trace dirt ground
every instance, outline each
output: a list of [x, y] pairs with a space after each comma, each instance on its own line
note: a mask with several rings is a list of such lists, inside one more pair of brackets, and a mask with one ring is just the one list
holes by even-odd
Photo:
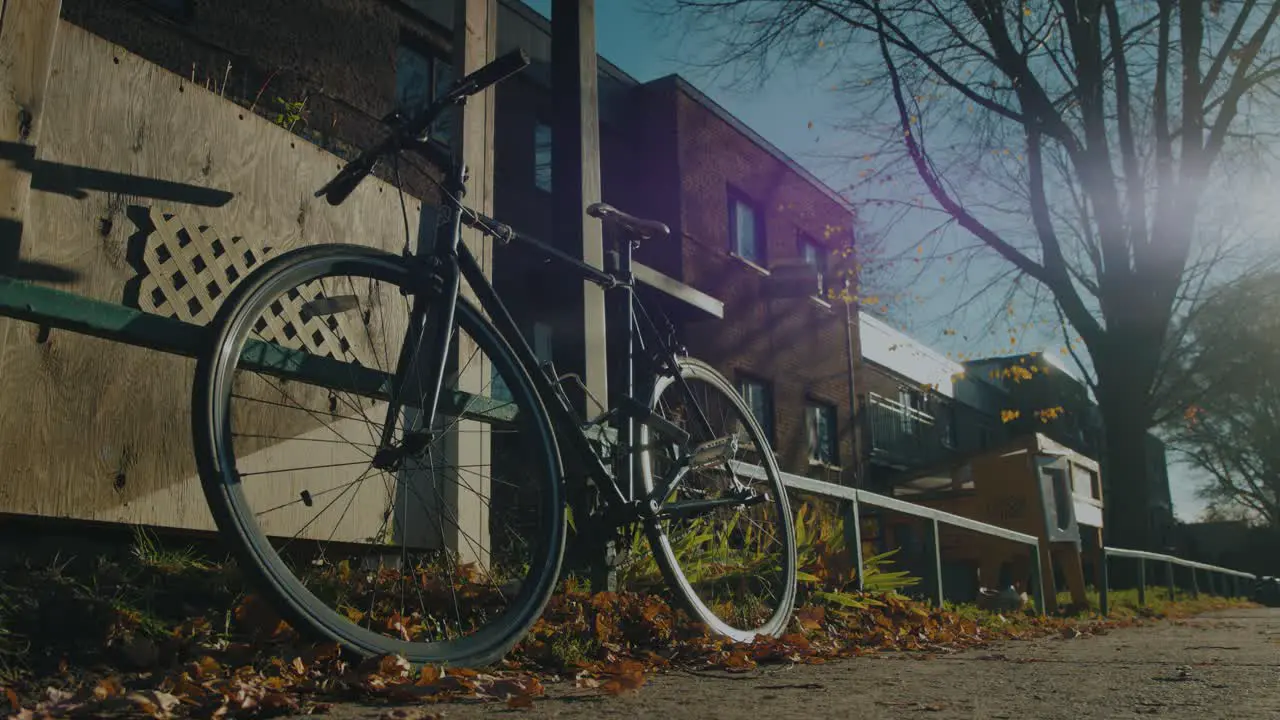
[[[445, 718], [647, 718], [655, 720], [733, 718], [840, 718], [1033, 719], [1040, 720], [1143, 717], [1213, 719], [1221, 718], [1280, 719], [1280, 608], [1225, 612], [1069, 640], [1059, 638], [1003, 643], [985, 649], [945, 655], [889, 654], [810, 666], [768, 667], [744, 674], [674, 672], [655, 677], [639, 691], [618, 697], [582, 696], [569, 681], [548, 687], [548, 695], [529, 710], [509, 710], [501, 704], [453, 704], [424, 708]], [[344, 720], [371, 720], [397, 716], [386, 708], [346, 704], [334, 708], [329, 717]], [[403, 708], [401, 718], [428, 717]]]

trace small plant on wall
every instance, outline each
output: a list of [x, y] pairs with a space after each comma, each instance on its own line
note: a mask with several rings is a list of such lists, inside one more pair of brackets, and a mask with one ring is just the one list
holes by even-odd
[[306, 124], [304, 116], [307, 100], [305, 96], [299, 101], [290, 101], [276, 96], [275, 101], [279, 109], [272, 121], [277, 125], [291, 132], [294, 131], [299, 122]]

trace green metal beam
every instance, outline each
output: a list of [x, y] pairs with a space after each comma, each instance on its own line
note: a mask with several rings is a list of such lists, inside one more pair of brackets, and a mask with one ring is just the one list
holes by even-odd
[[[5, 277], [0, 277], [0, 314], [39, 325], [97, 337], [130, 345], [188, 357], [197, 357], [211, 341], [207, 327], [148, 313], [135, 309]], [[241, 356], [246, 369], [282, 378], [383, 400], [390, 399], [391, 375], [384, 372], [250, 338]], [[442, 398], [441, 413], [489, 422], [511, 422], [516, 417], [516, 407], [498, 400], [454, 390]]]

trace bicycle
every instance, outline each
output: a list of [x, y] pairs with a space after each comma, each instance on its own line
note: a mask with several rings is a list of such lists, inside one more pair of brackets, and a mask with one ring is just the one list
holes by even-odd
[[[626, 541], [645, 536], [648, 547], [632, 542], [619, 567], [638, 586], [663, 582], [710, 631], [741, 641], [781, 634], [791, 618], [797, 575], [793, 521], [775, 458], [760, 426], [731, 384], [709, 365], [689, 357], [674, 341], [674, 327], [661, 331], [635, 295], [631, 255], [638, 243], [665, 239], [669, 228], [596, 203], [586, 210], [610, 231], [610, 266], [603, 272], [461, 204], [468, 168], [428, 140], [427, 130], [442, 113], [527, 66], [529, 58], [518, 49], [455, 83], [440, 99], [412, 117], [388, 116], [388, 137], [347, 164], [315, 194], [338, 206], [383, 158], [391, 158], [397, 182], [401, 150], [420, 150], [448, 170], [434, 245], [422, 252], [410, 251], [407, 211], [405, 248], [399, 255], [361, 245], [321, 244], [288, 251], [265, 262], [235, 284], [212, 321], [209, 343], [197, 360], [191, 415], [197, 462], [210, 511], [247, 575], [293, 625], [364, 656], [400, 654], [411, 662], [479, 666], [499, 660], [534, 627], [559, 579], [570, 524]], [[622, 318], [608, 333], [622, 351], [625, 381], [611, 407], [585, 422], [574, 409], [553, 364], [540, 361], [460, 235], [467, 225], [502, 245], [520, 242], [605, 288]], [[401, 342], [399, 351], [376, 353], [374, 339]], [[398, 306], [408, 315], [388, 324], [384, 315]], [[285, 400], [299, 400], [298, 414], [284, 415]], [[264, 460], [282, 460], [280, 470], [261, 470]], [[327, 534], [313, 524], [337, 517]], [[355, 480], [334, 483], [349, 468]]]

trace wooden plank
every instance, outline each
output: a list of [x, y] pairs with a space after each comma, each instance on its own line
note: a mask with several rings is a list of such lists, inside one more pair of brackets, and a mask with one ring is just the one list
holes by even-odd
[[[5, 149], [0, 162], [0, 274], [17, 272], [30, 187], [31, 175], [21, 165], [24, 158], [34, 157], [41, 133], [45, 111], [45, 98], [60, 14], [60, 0], [0, 0], [0, 141]], [[5, 350], [16, 327], [14, 322], [0, 318], [0, 378], [6, 374]]]
[[[0, 16], [0, 141], [25, 146], [12, 148], [11, 152], [33, 152], [40, 139], [45, 111], [45, 98], [59, 18], [61, 0], [4, 0]], [[19, 168], [13, 157], [7, 157], [10, 163], [0, 167], [0, 217], [7, 223], [17, 223], [19, 228], [6, 227], [0, 238], [7, 240], [9, 233], [15, 232], [19, 237], [31, 176]]]
[[[41, 145], [31, 171], [34, 176], [24, 227], [23, 260], [66, 268], [80, 277], [65, 290], [116, 305], [137, 293], [142, 249], [155, 236], [154, 213], [180, 218], [185, 228], [204, 229], [229, 242], [242, 240], [262, 252], [271, 254], [312, 243], [353, 242], [397, 251], [405, 242], [398, 194], [384, 183], [368, 179], [342, 207], [332, 208], [312, 194], [339, 169], [342, 161], [260, 118], [75, 26], [60, 22], [46, 99]], [[189, 415], [193, 363], [185, 358], [57, 330], [45, 334], [32, 324], [16, 324], [4, 353], [0, 389], [0, 511], [202, 529], [213, 527], [194, 471]], [[288, 426], [269, 412], [260, 421], [277, 435], [306, 441], [307, 427]], [[409, 199], [409, 222], [416, 225], [421, 203]], [[343, 530], [357, 540], [365, 528], [351, 524]], [[281, 493], [295, 493], [297, 485], [285, 482]]]
[[633, 272], [635, 279], [638, 283], [652, 287], [672, 297], [680, 300], [700, 310], [717, 319], [724, 319], [724, 306], [723, 302], [713, 297], [645, 265], [638, 263], [633, 263]]
[[[599, 221], [585, 216], [584, 208], [601, 200], [600, 146], [597, 89], [598, 82], [594, 0], [552, 0], [552, 45], [551, 50], [552, 98], [555, 109], [552, 125], [553, 228], [558, 241], [592, 267], [602, 270], [604, 261], [603, 234]], [[581, 349], [585, 384], [591, 395], [602, 400], [608, 397], [604, 290], [597, 285], [583, 281], [581, 326], [569, 334]], [[591, 408], [584, 397], [582, 407], [587, 417], [594, 416], [605, 408]]]
[[[408, 541], [443, 546], [458, 554], [461, 561], [487, 566], [490, 552], [490, 510], [492, 498], [492, 438], [487, 424], [471, 420], [447, 423], [453, 429], [443, 438], [443, 459], [459, 470], [438, 490], [432, 486], [436, 479], [432, 473], [419, 473], [405, 479], [417, 489], [412, 494], [430, 499], [428, 503], [409, 503], [406, 498], [398, 509], [413, 534]], [[493, 215], [494, 170], [493, 163], [495, 90], [491, 88], [469, 99], [453, 124], [452, 151], [469, 168], [466, 199], [471, 208], [487, 215]], [[454, 0], [454, 65], [462, 76], [474, 72], [495, 59], [497, 41], [497, 0]], [[459, 358], [475, 358], [462, 363], [457, 386], [466, 392], [481, 394], [492, 384], [491, 363], [479, 353], [472, 337], [460, 336], [455, 346]], [[464, 227], [461, 237], [487, 277], [492, 275], [493, 239], [475, 230]], [[452, 523], [431, 522], [429, 515], [443, 513]], [[469, 288], [463, 287], [464, 296], [475, 297]]]

